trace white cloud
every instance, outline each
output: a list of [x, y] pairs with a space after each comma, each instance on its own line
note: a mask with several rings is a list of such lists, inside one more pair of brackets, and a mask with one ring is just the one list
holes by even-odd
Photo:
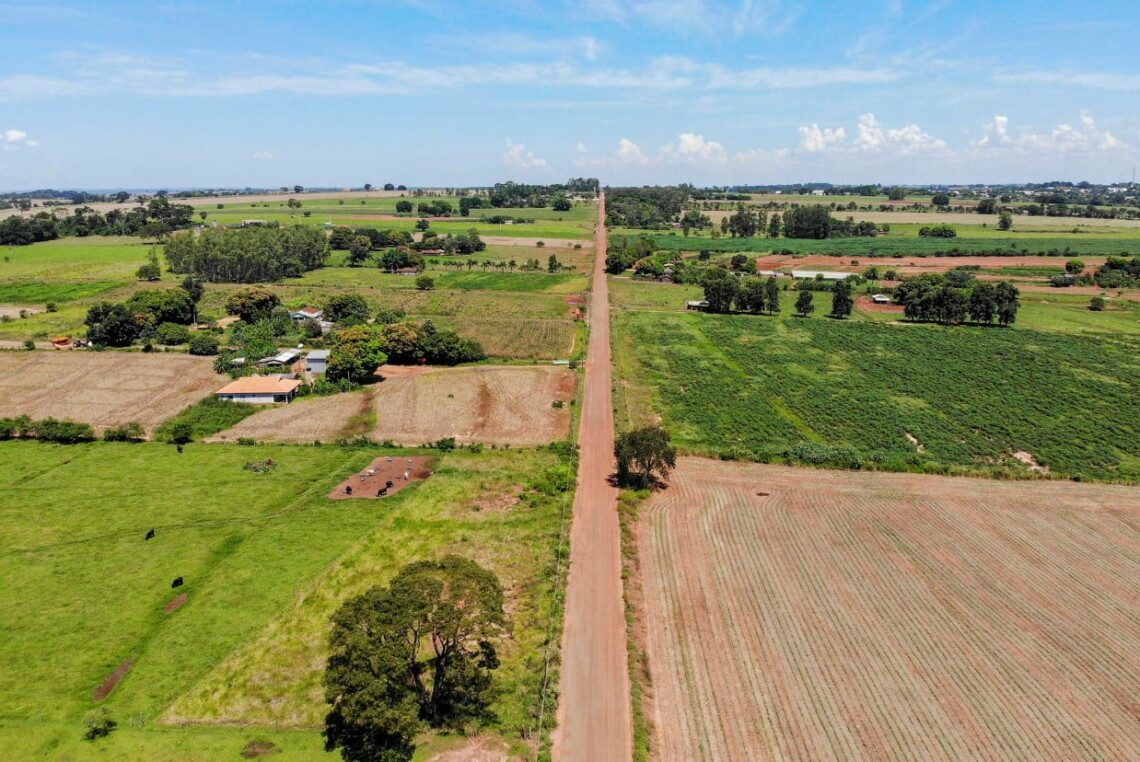
[[1127, 147], [1125, 143], [1106, 130], [1097, 126], [1094, 118], [1087, 112], [1082, 112], [1077, 126], [1062, 123], [1046, 134], [1025, 134], [1014, 138], [1009, 133], [1009, 117], [996, 115], [993, 122], [983, 125], [981, 138], [971, 144], [975, 148], [982, 149], [1004, 147], [1046, 155], [1051, 154], [1075, 152], [1110, 151]]
[[588, 153], [588, 150], [584, 143], [579, 141], [576, 145], [576, 151], [581, 154]]
[[799, 7], [785, 8], [780, 0], [630, 0], [579, 0], [569, 4], [571, 11], [585, 16], [590, 19], [620, 24], [625, 26], [646, 25], [680, 36], [715, 37], [729, 35], [737, 38], [762, 35], [769, 36], [779, 35], [788, 31], [802, 13]]
[[548, 171], [551, 167], [547, 161], [537, 156], [522, 144], [517, 144], [508, 138], [507, 143], [508, 149], [503, 155], [503, 160], [506, 165], [515, 169]]
[[276, 157], [271, 152], [265, 151], [258, 151], [253, 154], [252, 159], [260, 161], [267, 161], [272, 160]]
[[860, 116], [857, 128], [857, 136], [853, 144], [854, 150], [863, 152], [880, 153], [896, 153], [908, 155], [945, 149], [948, 144], [926, 133], [915, 123], [898, 129], [883, 127], [871, 113]]
[[35, 147], [39, 145], [38, 141], [29, 139], [26, 131], [14, 129], [8, 129], [0, 134], [0, 143], [4, 150], [16, 150], [21, 147]]
[[1000, 73], [993, 76], [996, 82], [1003, 84], [1033, 84], [1050, 86], [1061, 85], [1105, 90], [1132, 91], [1140, 90], [1140, 75], [1102, 72], [1027, 71], [1018, 73]]
[[799, 149], [806, 152], [821, 152], [834, 145], [841, 144], [845, 141], [846, 135], [845, 127], [833, 128], [820, 128], [818, 124], [813, 124], [799, 127], [800, 140]]

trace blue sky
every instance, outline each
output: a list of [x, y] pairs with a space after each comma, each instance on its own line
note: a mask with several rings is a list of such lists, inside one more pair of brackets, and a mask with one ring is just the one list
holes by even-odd
[[1064, 179], [1112, 182], [1129, 178], [1140, 157], [1140, 3], [1092, 4], [1043, 0], [984, 3], [956, 0], [583, 0], [548, 2], [533, 0], [427, 0], [64, 2], [0, 2], [0, 191], [42, 187], [341, 186], [391, 182], [412, 185], [485, 185], [502, 179], [552, 181], [588, 174], [609, 183], [1010, 182]]

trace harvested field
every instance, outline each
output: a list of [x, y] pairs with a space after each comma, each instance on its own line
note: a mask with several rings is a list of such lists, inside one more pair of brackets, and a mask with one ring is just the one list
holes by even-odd
[[100, 430], [134, 421], [141, 423], [148, 433], [184, 408], [196, 403], [226, 382], [226, 378], [213, 372], [211, 358], [176, 354], [151, 354], [108, 352], [35, 352], [7, 353], [0, 368], [0, 417], [27, 415], [37, 419], [51, 417], [87, 423]]
[[[555, 366], [477, 366], [461, 368], [431, 369], [421, 373], [399, 373], [361, 393], [349, 393], [298, 402], [256, 414], [217, 436], [218, 440], [248, 437], [266, 441], [293, 442], [332, 441], [341, 436], [366, 435], [378, 441], [388, 440], [412, 447], [452, 436], [459, 443], [509, 444], [522, 446], [542, 444], [567, 438], [570, 432], [570, 409], [552, 407], [557, 399], [567, 404], [573, 399], [576, 377], [572, 371]], [[362, 415], [361, 404], [365, 394], [372, 394], [371, 415]], [[370, 424], [366, 429], [358, 424], [363, 420]]]
[[[785, 255], [760, 256], [756, 261], [759, 269], [765, 270], [786, 267], [799, 270], [810, 269], [820, 266], [824, 269], [848, 272], [862, 272], [869, 266], [874, 265], [881, 271], [893, 269], [900, 273], [914, 275], [929, 272], [944, 272], [955, 267], [968, 266], [979, 266], [983, 268], [1042, 267], [1058, 268], [1063, 266], [1065, 259], [1061, 257], [1033, 256], [968, 256], [922, 257], [914, 255], [899, 258], [889, 257], [871, 259], [855, 257], [859, 264], [851, 266], [849, 258], [815, 254], [797, 257]], [[1081, 255], [1080, 259], [1090, 268], [1103, 265], [1105, 257]]]
[[[383, 456], [374, 460], [369, 466], [340, 483], [327, 495], [332, 500], [353, 499], [376, 499], [394, 495], [408, 485], [428, 478], [433, 472], [427, 467], [431, 459], [426, 457], [404, 458], [392, 456]], [[379, 494], [382, 489], [385, 495]]]
[[1001, 482], [928, 476], [834, 472], [687, 459], [680, 460], [669, 489], [648, 501], [639, 524], [646, 644], [655, 693], [651, 710], [657, 759], [910, 760], [1016, 759], [1127, 760], [1140, 759], [1140, 608], [1140, 494], [1133, 488], [1053, 482]]
[[856, 298], [856, 305], [858, 309], [867, 312], [904, 314], [904, 306], [891, 303], [876, 303], [869, 297], [861, 296]]

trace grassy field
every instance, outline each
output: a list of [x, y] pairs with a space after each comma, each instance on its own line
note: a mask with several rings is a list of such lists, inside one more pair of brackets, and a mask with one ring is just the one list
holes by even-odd
[[1140, 688], [1140, 624], [1134, 602], [1140, 594], [1140, 493], [1130, 488], [1062, 483], [1031, 484], [911, 475], [864, 474], [682, 459], [667, 488], [640, 509], [642, 628], [653, 686], [653, 757], [662, 760], [922, 760], [1009, 759], [1128, 760], [1140, 757], [1140, 720], [1133, 700]]
[[[160, 444], [55, 446], [4, 441], [0, 446], [0, 482], [10, 486], [0, 496], [0, 607], [5, 613], [0, 642], [0, 740], [9, 758], [64, 759], [233, 759], [252, 738], [268, 738], [284, 749], [283, 759], [338, 759], [321, 751], [319, 684], [329, 614], [346, 597], [385, 580], [406, 562], [454, 551], [475, 558], [496, 572], [506, 588], [513, 633], [502, 649], [494, 729], [521, 752], [520, 732], [533, 729], [544, 650], [556, 602], [555, 552], [566, 497], [548, 497], [531, 489], [559, 459], [547, 451], [457, 452], [440, 457], [432, 477], [385, 500], [330, 501], [324, 495], [384, 451], [368, 448], [190, 445], [183, 454]], [[103, 704], [123, 727], [101, 742], [82, 742], [81, 718], [95, 703], [92, 693], [115, 667], [131, 657], [137, 660]], [[279, 465], [267, 475], [245, 470], [243, 464], [270, 458]], [[185, 606], [164, 614], [164, 606], [182, 591], [189, 595]], [[213, 725], [228, 720], [246, 726], [187, 728], [169, 725]], [[183, 575], [186, 585], [172, 592], [169, 581]], [[156, 539], [143, 541], [151, 527]]]
[[1094, 337], [1034, 331], [836, 321], [819, 316], [807, 319], [622, 311], [616, 315], [615, 356], [619, 371], [619, 420], [629, 425], [660, 416], [684, 451], [745, 457], [783, 457], [787, 448], [804, 443], [856, 448], [864, 467], [945, 472], [959, 467], [983, 473], [993, 468], [1025, 472], [1012, 455], [1025, 451], [1057, 475], [1140, 482], [1140, 341], [1131, 336]]
[[[1081, 235], [1062, 235], [1055, 231], [1032, 237], [1017, 232], [990, 237], [962, 237], [951, 239], [920, 238], [914, 233], [907, 235], [901, 231], [896, 235], [892, 225], [892, 235], [876, 238], [837, 238], [824, 240], [749, 238], [714, 238], [674, 235], [652, 235], [655, 245], [662, 250], [692, 251], [749, 252], [760, 253], [785, 250], [798, 253], [834, 255], [844, 257], [893, 258], [930, 256], [939, 251], [952, 251], [964, 253], [990, 252], [996, 248], [1010, 251], [1011, 255], [1100, 256], [1140, 256], [1140, 240], [1130, 228], [1123, 232], [1096, 237]], [[619, 235], [640, 236], [646, 231], [624, 230], [611, 234], [611, 242]]]

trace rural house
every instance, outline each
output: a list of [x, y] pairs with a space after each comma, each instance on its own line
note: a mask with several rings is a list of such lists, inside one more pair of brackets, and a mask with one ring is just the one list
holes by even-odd
[[421, 268], [415, 267], [404, 267], [396, 270], [395, 274], [403, 276], [418, 276], [421, 272]]
[[301, 353], [297, 350], [293, 349], [287, 349], [274, 356], [261, 359], [257, 364], [262, 367], [275, 367], [273, 366], [286, 367], [290, 366], [301, 357]]
[[299, 380], [265, 376], [248, 376], [233, 381], [216, 392], [216, 397], [220, 400], [258, 404], [288, 403], [292, 400], [301, 384]]
[[316, 320], [320, 320], [323, 315], [323, 310], [311, 306], [307, 306], [291, 313], [291, 318], [295, 321], [300, 322], [309, 319]]
[[325, 374], [327, 370], [327, 365], [329, 354], [329, 350], [312, 350], [306, 355], [305, 362], [305, 371], [314, 374]]

